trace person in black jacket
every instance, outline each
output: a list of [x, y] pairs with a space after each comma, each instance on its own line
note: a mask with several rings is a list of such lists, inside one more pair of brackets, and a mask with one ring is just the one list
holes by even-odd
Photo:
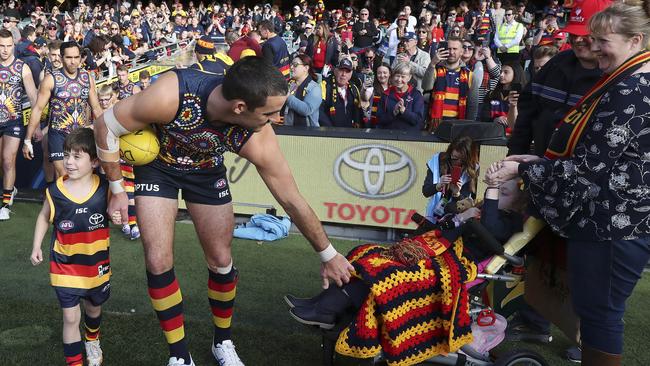
[[352, 28], [353, 35], [354, 41], [354, 46], [352, 50], [355, 52], [359, 52], [373, 45], [374, 39], [379, 32], [375, 26], [374, 23], [369, 20], [369, 11], [367, 8], [363, 8], [359, 13], [359, 20], [355, 22]]
[[570, 38], [573, 48], [560, 53], [551, 59], [533, 78], [532, 82], [527, 85], [518, 100], [518, 115], [511, 138], [508, 144], [508, 155], [527, 154], [531, 151], [531, 145], [534, 141], [533, 154], [543, 156], [550, 140], [551, 135], [557, 123], [599, 79], [602, 73], [597, 66], [597, 57], [589, 50], [590, 42], [588, 37], [571, 34]]
[[319, 122], [321, 126], [344, 127], [352, 127], [359, 128], [362, 124], [362, 111], [360, 103], [360, 93], [358, 88], [355, 84], [349, 82], [352, 76], [353, 66], [352, 61], [348, 58], [342, 58], [334, 71], [333, 76], [323, 79], [321, 88], [323, 92], [323, 102], [321, 103], [319, 115]]

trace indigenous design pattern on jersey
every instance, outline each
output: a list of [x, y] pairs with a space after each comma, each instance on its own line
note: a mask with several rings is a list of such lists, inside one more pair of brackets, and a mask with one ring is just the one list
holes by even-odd
[[109, 223], [106, 214], [107, 206], [108, 184], [97, 176], [93, 174], [93, 186], [86, 199], [77, 199], [71, 196], [64, 185], [64, 181], [67, 177], [60, 178], [46, 189], [46, 197], [51, 209], [50, 220], [53, 225], [50, 256], [50, 278], [52, 286], [56, 287], [65, 288], [67, 292], [82, 296], [95, 289], [108, 285], [111, 273], [109, 258]]
[[61, 70], [53, 70], [52, 73], [54, 80], [54, 88], [49, 102], [50, 124], [51, 128], [66, 133], [80, 127], [89, 126], [91, 113], [88, 101], [90, 90], [90, 76], [87, 71], [79, 69], [75, 78], [70, 78]]
[[176, 116], [172, 122], [161, 126], [157, 130], [160, 143], [160, 152], [157, 158], [167, 165], [182, 170], [191, 170], [217, 167], [223, 165], [223, 154], [228, 151], [237, 153], [252, 134], [250, 130], [234, 125], [225, 125], [219, 128], [206, 120], [206, 107], [209, 94], [222, 83], [222, 78], [199, 70], [191, 69], [173, 70], [179, 79], [179, 107]]
[[125, 85], [119, 84], [118, 95], [118, 100], [120, 100], [125, 99], [134, 94], [134, 88], [135, 84], [131, 82], [130, 82]]
[[0, 65], [0, 126], [18, 119], [22, 118], [22, 99], [25, 92], [22, 80], [22, 72], [24, 64], [22, 60], [15, 59], [10, 65], [6, 66]]

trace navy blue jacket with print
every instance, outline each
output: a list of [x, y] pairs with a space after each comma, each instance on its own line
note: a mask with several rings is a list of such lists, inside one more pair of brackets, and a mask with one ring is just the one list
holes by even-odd
[[599, 241], [642, 238], [650, 235], [650, 73], [639, 73], [624, 79], [603, 95], [577, 144], [572, 157], [529, 164], [520, 164], [519, 171], [529, 189], [534, 209], [550, 226], [557, 234], [573, 239]]

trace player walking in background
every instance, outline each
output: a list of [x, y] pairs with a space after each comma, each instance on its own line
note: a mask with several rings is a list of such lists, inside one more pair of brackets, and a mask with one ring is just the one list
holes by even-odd
[[[62, 334], [64, 354], [67, 366], [82, 366], [82, 343], [79, 328], [81, 316], [80, 302], [84, 303], [84, 342], [88, 366], [100, 366], [103, 358], [100, 342], [101, 306], [110, 297], [109, 225], [105, 216], [107, 206], [108, 184], [92, 172], [99, 165], [92, 130], [82, 127], [68, 134], [64, 143], [64, 156], [63, 163], [67, 174], [46, 188], [46, 199], [38, 216], [35, 226], [32, 252], [30, 258], [32, 265], [38, 265], [43, 261], [42, 242], [51, 222], [53, 229], [50, 250], [50, 281], [55, 291], [63, 313], [63, 330]], [[118, 212], [112, 219], [118, 225], [121, 221]]]
[[45, 106], [49, 103], [49, 111], [50, 117], [48, 133], [49, 160], [54, 163], [57, 177], [61, 177], [66, 173], [63, 164], [63, 143], [65, 136], [75, 129], [91, 125], [91, 109], [94, 116], [101, 116], [102, 110], [98, 101], [94, 80], [87, 71], [79, 68], [81, 57], [79, 45], [75, 41], [61, 43], [61, 50], [63, 67], [59, 70], [52, 70], [51, 74], [46, 75], [39, 88], [37, 102], [32, 104], [32, 110], [23, 148], [23, 156], [30, 161], [34, 156], [31, 140], [35, 132], [39, 127], [40, 119]]
[[[133, 165], [126, 163], [124, 160], [120, 159], [120, 167], [124, 181], [124, 187], [128, 197], [128, 222], [126, 219], [122, 226], [121, 232], [132, 240], [136, 240], [140, 237], [140, 233], [136, 218], [134, 190], [135, 186], [135, 178]], [[108, 84], [103, 84], [97, 91], [99, 103], [102, 109], [106, 110], [114, 105], [118, 100], [118, 91]]]
[[135, 83], [131, 82], [128, 78], [129, 71], [127, 65], [121, 65], [117, 67], [117, 74], [118, 78], [116, 88], [118, 92], [118, 96], [117, 99], [120, 100], [128, 98], [128, 97], [141, 91], [141, 88]]
[[16, 177], [16, 157], [21, 140], [25, 132], [22, 113], [22, 97], [26, 93], [31, 103], [36, 101], [36, 89], [30, 68], [25, 67], [25, 63], [14, 56], [14, 40], [11, 32], [3, 28], [0, 32], [0, 147], [3, 175], [3, 187], [2, 202], [0, 208], [0, 221], [10, 220], [10, 209], [17, 191], [14, 185]]

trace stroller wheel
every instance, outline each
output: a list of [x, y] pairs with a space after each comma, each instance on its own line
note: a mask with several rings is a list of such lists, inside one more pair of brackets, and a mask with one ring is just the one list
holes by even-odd
[[542, 356], [535, 352], [527, 350], [511, 350], [502, 355], [500, 355], [494, 364], [494, 366], [547, 366], [546, 362]]

